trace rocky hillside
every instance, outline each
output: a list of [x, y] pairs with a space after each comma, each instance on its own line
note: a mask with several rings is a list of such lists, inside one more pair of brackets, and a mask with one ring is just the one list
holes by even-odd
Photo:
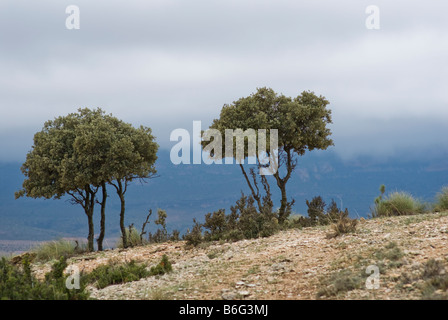
[[[156, 265], [163, 255], [167, 255], [173, 266], [173, 272], [160, 276], [153, 276], [133, 282], [109, 286], [101, 290], [90, 288], [92, 297], [99, 299], [288, 299], [428, 299], [447, 298], [448, 277], [445, 273], [448, 269], [448, 212], [441, 213], [373, 219], [360, 221], [356, 232], [329, 239], [325, 236], [330, 232], [329, 226], [287, 230], [270, 237], [229, 243], [214, 243], [186, 250], [184, 242], [175, 242], [131, 248], [126, 250], [110, 250], [70, 258], [68, 263], [77, 265], [79, 269], [88, 272], [97, 266], [112, 261], [127, 261], [134, 260], [145, 263], [149, 266]], [[34, 265], [34, 270], [39, 277], [50, 269], [48, 264]]]

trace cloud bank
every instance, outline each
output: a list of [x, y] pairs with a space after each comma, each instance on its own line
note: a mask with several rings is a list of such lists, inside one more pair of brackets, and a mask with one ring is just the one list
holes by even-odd
[[[170, 148], [169, 133], [176, 128], [191, 130], [192, 120], [202, 120], [204, 125], [218, 116], [222, 105], [253, 93], [257, 87], [267, 86], [292, 97], [307, 89], [323, 95], [330, 101], [334, 123], [332, 127], [335, 144], [334, 151], [346, 158], [360, 155], [391, 155], [403, 149], [435, 148], [447, 149], [448, 88], [448, 32], [448, 20], [444, 17], [448, 4], [440, 1], [376, 1], [381, 17], [381, 30], [368, 30], [365, 26], [367, 1], [291, 1], [235, 0], [101, 1], [28, 1], [4, 0], [0, 7], [0, 161], [23, 160], [32, 143], [32, 135], [40, 129], [46, 120], [75, 111], [79, 107], [100, 107], [126, 121], [152, 127], [162, 148]], [[80, 8], [80, 30], [67, 30], [65, 7], [75, 4]]]

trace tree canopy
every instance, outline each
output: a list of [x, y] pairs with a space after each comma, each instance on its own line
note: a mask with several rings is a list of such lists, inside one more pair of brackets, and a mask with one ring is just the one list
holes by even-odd
[[[16, 192], [16, 198], [26, 196], [35, 198], [58, 199], [65, 195], [69, 195], [73, 203], [80, 204], [87, 216], [89, 225], [88, 248], [93, 251], [93, 214], [98, 190], [103, 189], [103, 198], [100, 203], [102, 207], [101, 236], [104, 236], [105, 202], [107, 196], [106, 184], [124, 184], [124, 188], [119, 195], [123, 196], [128, 183], [137, 178], [142, 179], [151, 178], [156, 172], [154, 165], [158, 146], [151, 133], [151, 129], [143, 126], [137, 128], [116, 118], [100, 109], [92, 110], [85, 108], [65, 116], [61, 116], [45, 123], [43, 129], [34, 135], [34, 143], [21, 169], [26, 178], [20, 191]], [[124, 219], [124, 199], [119, 217]]]
[[[256, 133], [261, 129], [271, 130], [278, 129], [278, 169], [273, 175], [282, 195], [281, 204], [279, 211], [279, 223], [287, 218], [289, 210], [294, 202], [288, 202], [286, 194], [286, 185], [297, 164], [297, 156], [302, 156], [307, 151], [318, 149], [325, 150], [334, 143], [329, 137], [332, 131], [326, 126], [331, 123], [331, 111], [327, 107], [329, 101], [322, 96], [317, 96], [312, 92], [304, 91], [295, 98], [288, 97], [282, 94], [277, 94], [273, 89], [264, 87], [259, 89], [250, 96], [241, 98], [231, 104], [224, 105], [218, 119], [213, 120], [210, 129], [218, 130], [224, 136], [226, 129], [239, 129], [243, 130], [254, 129]], [[244, 167], [240, 164], [243, 173], [254, 197], [259, 199], [260, 195], [256, 193], [245, 171]], [[246, 139], [245, 157], [250, 156], [247, 146], [248, 140]], [[270, 149], [268, 139], [266, 143], [268, 153]], [[222, 155], [226, 155], [223, 150]]]

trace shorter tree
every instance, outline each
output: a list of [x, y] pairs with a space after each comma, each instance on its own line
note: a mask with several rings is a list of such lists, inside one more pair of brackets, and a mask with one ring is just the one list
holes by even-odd
[[108, 121], [113, 129], [114, 135], [113, 143], [108, 151], [108, 162], [107, 171], [110, 177], [108, 181], [115, 189], [120, 201], [120, 228], [122, 235], [122, 242], [124, 248], [128, 247], [125, 224], [125, 196], [129, 185], [135, 180], [145, 181], [148, 179], [156, 177], [156, 172], [155, 163], [157, 159], [158, 144], [154, 141], [155, 139], [151, 132], [150, 128], [141, 126], [136, 128], [115, 118], [109, 118]]
[[[269, 88], [260, 88], [250, 96], [241, 98], [229, 105], [223, 105], [219, 118], [214, 120], [209, 129], [217, 130], [224, 136], [227, 129], [247, 131], [253, 129], [256, 133], [260, 130], [269, 131], [275, 129], [278, 133], [278, 159], [277, 170], [272, 174], [281, 194], [280, 207], [278, 213], [279, 223], [283, 223], [290, 213], [294, 200], [288, 201], [286, 190], [286, 185], [297, 165], [298, 157], [303, 156], [305, 152], [317, 149], [325, 150], [334, 143], [329, 137], [331, 132], [327, 125], [331, 123], [331, 111], [327, 107], [329, 101], [322, 96], [317, 96], [312, 92], [304, 91], [295, 98], [289, 97], [282, 94], [278, 94]], [[240, 164], [242, 172], [254, 198], [257, 202], [260, 212], [262, 207], [260, 191], [251, 182], [242, 164]], [[244, 158], [249, 156], [248, 149], [248, 140], [245, 140]], [[267, 187], [267, 180], [263, 179], [262, 184]], [[265, 143], [270, 151], [269, 140]], [[208, 142], [202, 142], [203, 147]], [[272, 153], [267, 155], [271, 158]], [[237, 158], [235, 152], [233, 157]]]
[[[59, 199], [65, 195], [70, 195], [72, 203], [81, 205], [88, 219], [88, 250], [93, 251], [94, 228], [93, 217], [96, 195], [99, 189], [99, 181], [104, 180], [93, 161], [90, 161], [90, 155], [79, 151], [79, 137], [93, 129], [92, 122], [102, 114], [102, 110], [91, 111], [87, 109], [80, 109], [78, 113], [72, 113], [66, 116], [59, 117], [52, 121], [47, 121], [41, 131], [35, 134], [32, 149], [27, 155], [26, 160], [20, 169], [26, 178], [23, 183], [22, 189], [15, 193], [16, 198], [26, 196], [34, 198]], [[96, 150], [98, 145], [91, 147]]]
[[[23, 188], [15, 194], [17, 198], [24, 196], [36, 198], [59, 199], [65, 195], [70, 195], [72, 203], [81, 205], [88, 219], [88, 247], [89, 251], [94, 251], [94, 225], [93, 221], [94, 207], [97, 202], [101, 205], [101, 230], [97, 241], [99, 250], [101, 250], [105, 232], [106, 200], [108, 196], [106, 187], [108, 183], [115, 187], [121, 202], [120, 219], [120, 225], [123, 237], [123, 243], [126, 247], [126, 235], [124, 225], [124, 218], [125, 206], [124, 197], [129, 183], [135, 179], [145, 179], [155, 175], [156, 171], [154, 165], [158, 148], [151, 133], [151, 129], [144, 127], [136, 128], [110, 115], [105, 114], [101, 109], [92, 110], [85, 108], [69, 115], [59, 117], [52, 121], [47, 121], [41, 131], [35, 134], [32, 150], [28, 154], [25, 162], [22, 166], [22, 171], [26, 178], [23, 183]], [[101, 188], [102, 196], [101, 201], [97, 201], [96, 196]]]

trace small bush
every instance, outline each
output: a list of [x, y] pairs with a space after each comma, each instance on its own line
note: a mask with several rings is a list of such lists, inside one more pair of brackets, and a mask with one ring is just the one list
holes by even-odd
[[31, 251], [35, 256], [35, 261], [43, 262], [50, 261], [55, 259], [59, 259], [61, 256], [67, 258], [83, 252], [87, 252], [87, 245], [83, 244], [79, 245], [77, 241], [71, 241], [63, 239], [53, 241], [45, 242], [41, 244], [32, 250]]
[[360, 288], [363, 284], [364, 278], [350, 270], [343, 270], [338, 272], [333, 273], [327, 280], [321, 282], [321, 289], [318, 290], [317, 297], [320, 298], [325, 296], [328, 297], [336, 296], [343, 293], [356, 289]]
[[0, 259], [0, 300], [84, 300], [89, 298], [89, 293], [85, 291], [84, 285], [79, 289], [67, 289], [65, 283], [64, 270], [67, 266], [66, 259], [62, 256], [52, 267], [51, 271], [45, 275], [45, 281], [38, 281], [32, 274], [29, 259], [23, 258], [21, 267], [14, 265], [4, 258]]
[[331, 227], [333, 231], [333, 233], [327, 234], [327, 238], [333, 238], [341, 235], [342, 234], [351, 233], [356, 231], [356, 227], [358, 222], [358, 220], [349, 218], [349, 214], [347, 209], [343, 212], [341, 211], [339, 212], [337, 221], [332, 224]]
[[[348, 212], [346, 219], [342, 219], [344, 212], [340, 210], [334, 200], [331, 201], [330, 205], [327, 206], [325, 202], [323, 201], [321, 196], [315, 196], [311, 201], [305, 200], [308, 207], [307, 214], [308, 212], [308, 217], [303, 217], [299, 219], [298, 223], [303, 227], [307, 227], [319, 225], [325, 225], [341, 223], [341, 228], [345, 227], [342, 224], [348, 222]], [[344, 231], [343, 229], [340, 231]]]
[[[277, 232], [280, 228], [277, 217], [277, 214], [272, 212], [272, 208], [269, 204], [265, 203], [260, 213], [255, 206], [253, 197], [242, 194], [241, 198], [237, 201], [235, 205], [230, 208], [230, 214], [226, 215], [224, 208], [211, 213], [206, 214], [204, 223], [200, 224], [194, 219], [194, 225], [191, 231], [188, 231], [184, 238], [187, 242], [187, 246], [196, 246], [204, 241], [215, 241], [219, 240], [230, 241], [237, 241], [243, 239], [248, 239], [260, 237], [267, 237]], [[266, 197], [263, 202], [270, 201]], [[207, 229], [202, 234], [202, 228]]]
[[325, 210], [326, 204], [323, 200], [321, 196], [316, 196], [310, 201], [306, 200], [306, 203], [308, 207], [307, 213], [310, 220], [310, 225], [328, 224], [327, 220], [325, 217]]
[[162, 275], [166, 273], [168, 273], [172, 271], [172, 265], [167, 256], [165, 255], [163, 255], [162, 260], [155, 266], [151, 267], [150, 271], [150, 275]]
[[186, 245], [189, 246], [196, 246], [200, 244], [203, 240], [202, 229], [202, 225], [195, 220], [197, 219], [193, 219], [194, 224], [192, 230], [187, 230], [187, 232], [183, 237], [184, 240], [186, 240]]
[[[374, 255], [377, 259], [384, 260], [386, 259], [392, 262], [398, 262], [404, 255], [403, 251], [399, 248], [396, 242], [389, 242], [384, 248], [379, 250], [374, 253]], [[394, 264], [392, 265], [396, 265], [398, 264]]]
[[146, 268], [145, 264], [138, 264], [133, 260], [124, 264], [119, 264], [110, 260], [108, 264], [100, 266], [95, 269], [90, 273], [82, 277], [82, 281], [85, 283], [90, 283], [94, 284], [99, 289], [101, 289], [111, 285], [129, 282], [138, 280], [146, 277], [150, 275], [150, 273]]
[[437, 194], [436, 199], [437, 199], [435, 207], [436, 210], [441, 211], [448, 210], [448, 186], [444, 186], [441, 191]]
[[372, 217], [385, 217], [394, 216], [411, 215], [423, 213], [426, 211], [426, 205], [416, 199], [408, 193], [404, 192], [394, 192], [384, 198], [381, 198], [375, 201], [374, 209], [372, 211]]
[[445, 263], [442, 261], [433, 259], [429, 259], [423, 266], [423, 269], [421, 273], [421, 278], [425, 281], [419, 286], [422, 293], [422, 299], [431, 300], [448, 300], [448, 276], [446, 272]]
[[[147, 243], [141, 236], [139, 231], [132, 224], [126, 229], [125, 230], [127, 242], [128, 247], [132, 247], [139, 246], [143, 245]], [[123, 248], [123, 241], [122, 237], [120, 237], [117, 243], [117, 248]]]

